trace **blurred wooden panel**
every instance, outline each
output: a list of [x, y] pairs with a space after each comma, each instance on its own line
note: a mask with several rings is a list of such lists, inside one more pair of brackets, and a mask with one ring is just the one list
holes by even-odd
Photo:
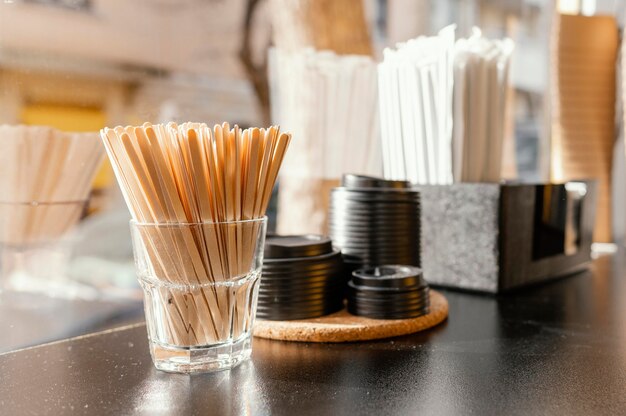
[[289, 50], [296, 50], [303, 47], [312, 47], [318, 50], [331, 50], [339, 54], [353, 54], [372, 55], [372, 47], [369, 33], [366, 23], [363, 0], [271, 0], [272, 12], [272, 24], [274, 31], [274, 39], [276, 46]]
[[617, 24], [612, 16], [557, 15], [553, 28], [552, 59], [552, 83], [553, 87], [552, 104], [552, 179], [557, 181], [586, 178], [594, 178], [599, 180], [598, 208], [594, 236], [594, 241], [607, 242], [612, 241], [611, 214], [611, 186], [612, 152], [616, 135], [615, 124], [616, 63], [619, 40]]

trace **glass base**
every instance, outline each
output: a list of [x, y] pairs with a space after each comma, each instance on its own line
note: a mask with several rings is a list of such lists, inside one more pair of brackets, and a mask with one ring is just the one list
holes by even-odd
[[251, 345], [252, 341], [250, 332], [247, 335], [235, 341], [216, 345], [192, 347], [181, 347], [154, 342], [150, 340], [150, 347], [154, 365], [157, 369], [168, 372], [185, 373], [211, 372], [230, 369], [251, 357]]

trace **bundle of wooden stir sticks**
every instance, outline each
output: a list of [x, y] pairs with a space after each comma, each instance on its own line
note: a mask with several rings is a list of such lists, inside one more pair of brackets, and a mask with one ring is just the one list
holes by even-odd
[[[259, 224], [232, 222], [262, 218], [265, 214], [279, 169], [291, 138], [290, 134], [280, 133], [278, 127], [241, 129], [236, 126], [231, 129], [227, 123], [210, 128], [206, 124], [193, 123], [157, 125], [147, 123], [139, 127], [117, 127], [100, 131], [103, 141], [131, 214], [139, 224], [141, 239], [146, 251], [149, 277], [178, 286], [153, 295], [161, 299], [165, 311], [160, 318], [168, 321], [165, 341], [177, 345], [199, 345], [223, 341], [228, 338], [235, 338], [248, 330], [244, 315], [249, 314], [249, 296], [254, 284], [222, 288], [211, 285], [217, 282], [242, 280], [251, 270]], [[181, 289], [181, 285], [195, 285], [196, 289]], [[156, 224], [160, 226], [145, 226], [141, 224]]]
[[140, 127], [119, 127], [102, 129], [101, 135], [132, 216], [137, 222], [158, 223], [188, 223], [234, 221], [264, 217], [280, 166], [291, 137], [274, 126], [267, 129], [254, 128], [243, 130], [236, 126], [232, 130], [226, 122], [211, 129], [205, 124], [194, 123], [155, 125], [147, 123]]
[[17, 244], [28, 244], [53, 240], [63, 235], [78, 221], [90, 192], [93, 179], [100, 164], [104, 153], [98, 139], [97, 133], [75, 133], [63, 132], [50, 127], [17, 125], [0, 125], [0, 220], [0, 241], [4, 243]]

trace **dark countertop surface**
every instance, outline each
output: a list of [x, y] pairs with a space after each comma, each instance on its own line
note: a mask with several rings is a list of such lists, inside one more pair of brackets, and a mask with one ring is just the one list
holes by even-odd
[[591, 271], [510, 295], [495, 297], [444, 291], [450, 303], [450, 320], [424, 333], [376, 342], [347, 344], [310, 344], [255, 340], [253, 360], [229, 372], [189, 376], [162, 373], [154, 370], [149, 356], [145, 327], [138, 325], [0, 355], [0, 415], [120, 414], [173, 415], [196, 414], [270, 414], [274, 415], [449, 414], [626, 414], [626, 257], [621, 253], [596, 259]]
[[7, 292], [1, 292], [0, 298], [0, 353], [2, 353], [97, 331], [121, 326], [125, 323], [143, 322], [143, 309], [140, 301], [128, 300], [97, 300], [56, 298], [33, 293]]

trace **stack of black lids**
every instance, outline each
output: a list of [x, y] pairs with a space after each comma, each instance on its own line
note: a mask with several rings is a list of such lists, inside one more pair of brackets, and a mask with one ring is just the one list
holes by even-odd
[[342, 309], [347, 282], [340, 251], [333, 248], [331, 240], [326, 237], [314, 235], [302, 236], [268, 236], [265, 245], [263, 266], [258, 298], [257, 313], [258, 318], [270, 320], [289, 320], [313, 318], [329, 314]]
[[407, 181], [392, 181], [357, 175], [343, 175], [342, 186], [332, 190], [329, 215], [329, 231], [334, 244], [341, 249], [346, 265], [352, 270], [365, 266], [372, 266], [388, 264], [402, 264], [420, 266], [420, 201], [419, 192], [411, 188]]
[[416, 267], [400, 265], [387, 265], [356, 270], [352, 274], [352, 279], [348, 284], [348, 311], [354, 315], [377, 319], [406, 319], [413, 318], [428, 314], [430, 306], [429, 293], [429, 288], [423, 277], [421, 269]]

